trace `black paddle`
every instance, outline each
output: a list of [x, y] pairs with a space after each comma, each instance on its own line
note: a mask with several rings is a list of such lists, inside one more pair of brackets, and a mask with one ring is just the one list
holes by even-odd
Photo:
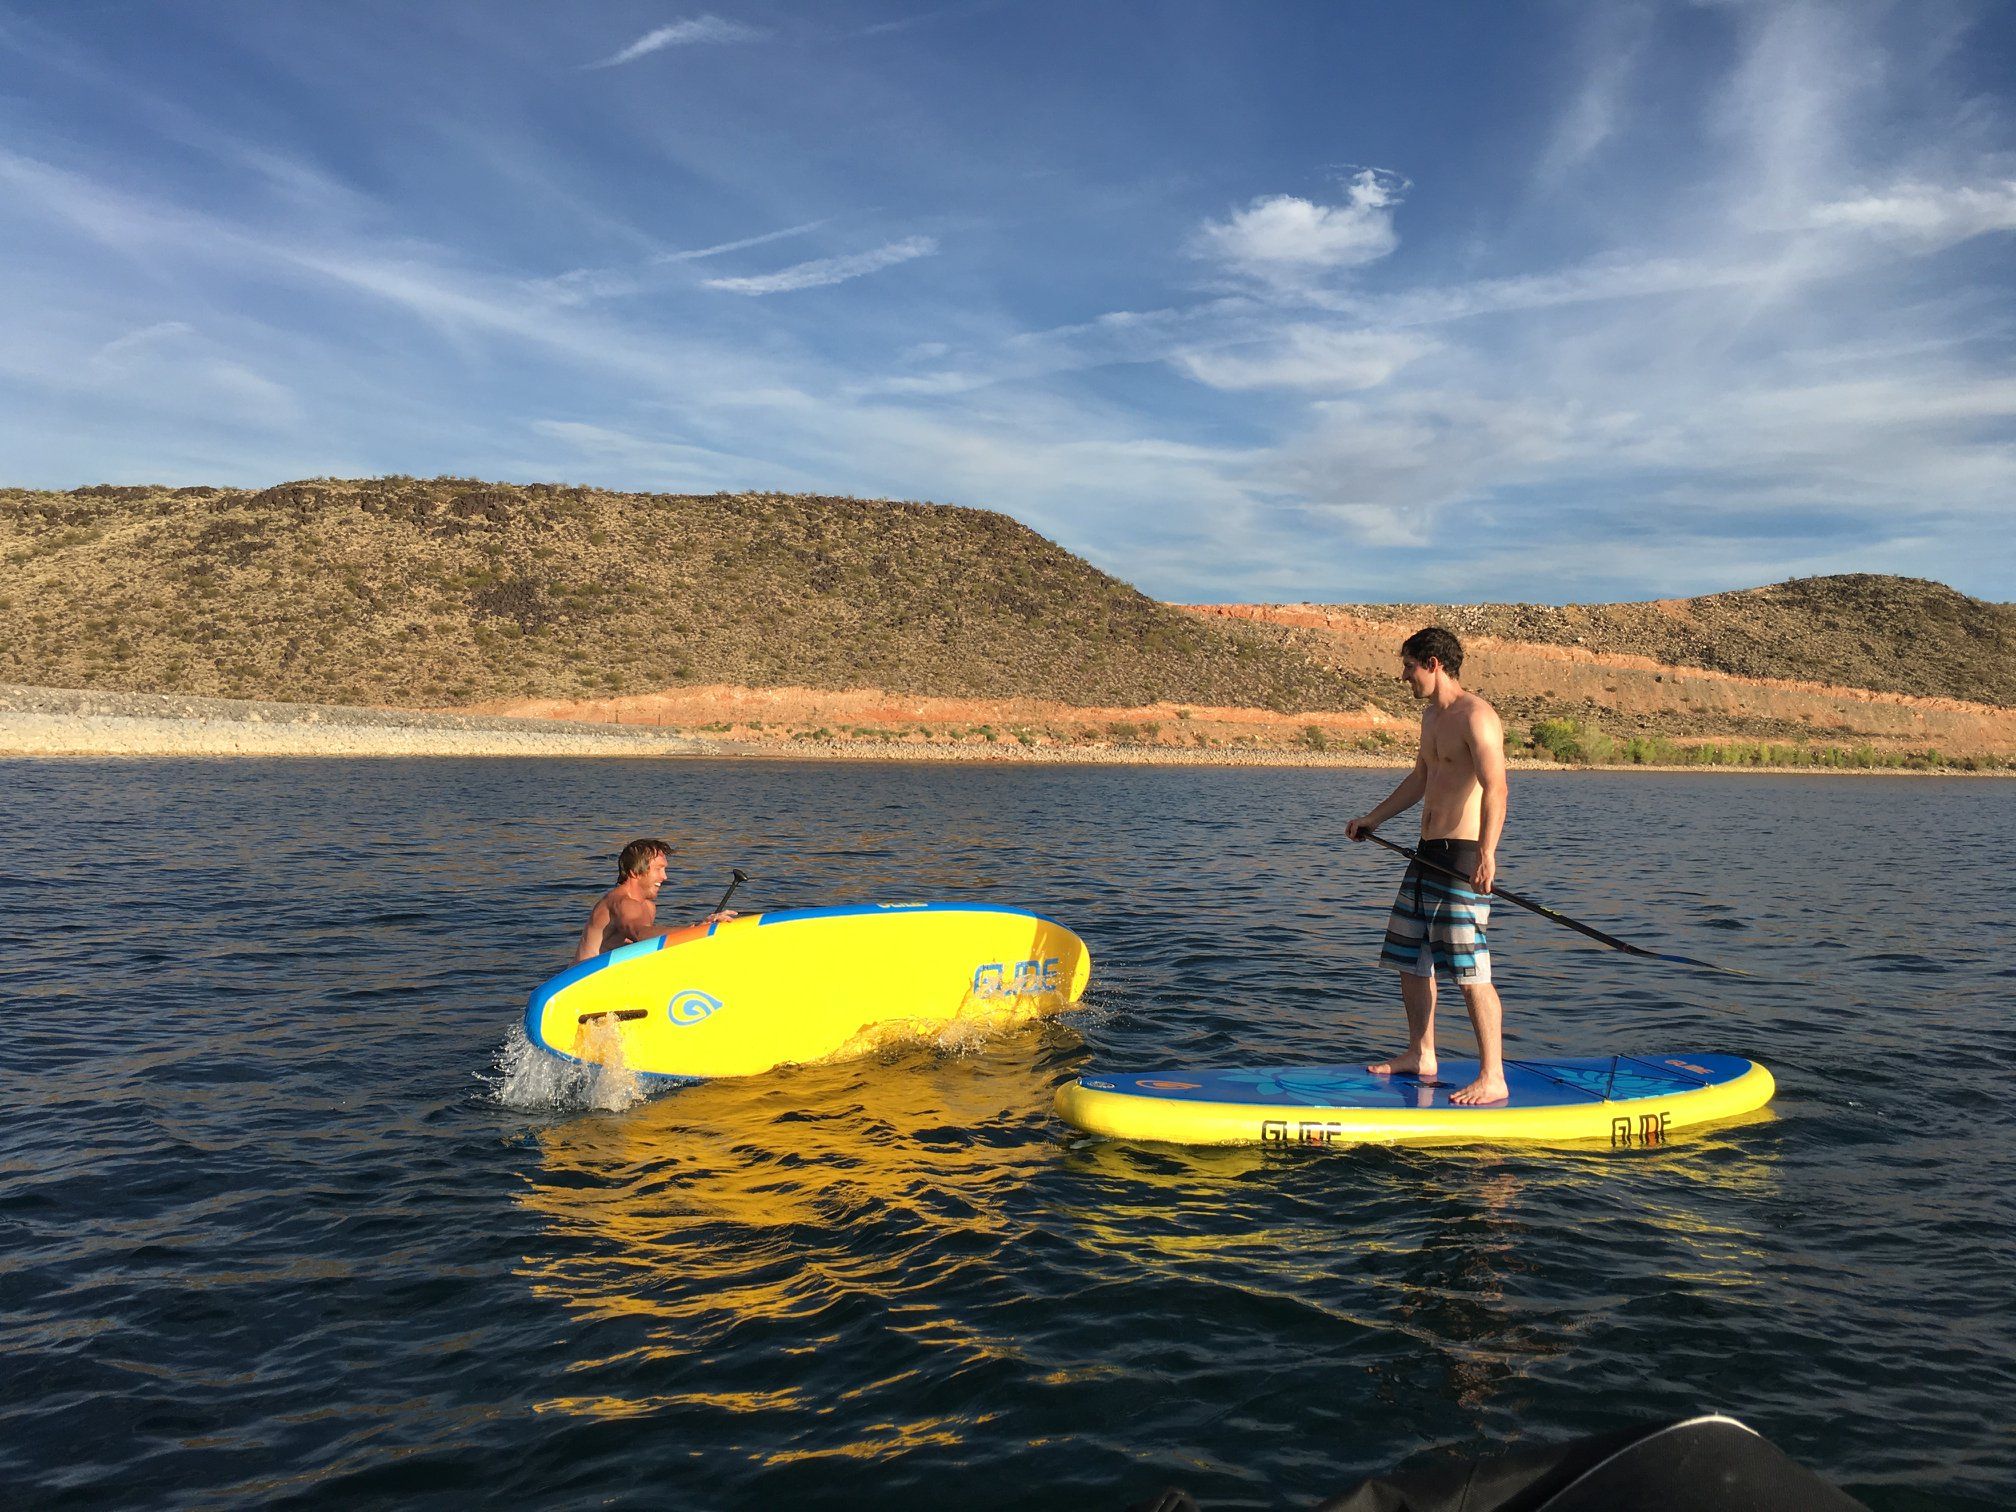
[[712, 912], [719, 913], [725, 908], [730, 898], [737, 887], [751, 878], [739, 868], [732, 868], [731, 873], [732, 880]]
[[[1680, 955], [1655, 952], [1619, 939], [1521, 896], [1495, 883], [1489, 897], [1502, 899], [1593, 939], [1606, 946], [1634, 956], [1690, 966], [1736, 976], [1749, 977], [1751, 973]], [[1364, 837], [1424, 868], [1462, 882], [1467, 886], [1473, 885], [1469, 876], [1420, 857], [1414, 850], [1387, 840], [1369, 829], [1362, 831]]]

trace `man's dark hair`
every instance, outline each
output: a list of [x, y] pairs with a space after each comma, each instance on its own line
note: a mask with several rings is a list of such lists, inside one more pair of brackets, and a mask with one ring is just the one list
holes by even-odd
[[1417, 631], [1401, 645], [1400, 655], [1424, 666], [1430, 658], [1437, 660], [1445, 672], [1454, 677], [1459, 675], [1464, 655], [1463, 647], [1457, 637], [1447, 629], [1431, 626]]
[[641, 873], [649, 867], [652, 857], [671, 855], [671, 848], [667, 842], [653, 838], [640, 838], [629, 843], [621, 852], [618, 859], [619, 882]]

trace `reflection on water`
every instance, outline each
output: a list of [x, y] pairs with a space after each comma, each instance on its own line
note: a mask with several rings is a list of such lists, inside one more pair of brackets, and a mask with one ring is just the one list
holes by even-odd
[[[1550, 1361], [1586, 1347], [1607, 1306], [1675, 1306], [1706, 1288], [1749, 1289], [1769, 1282], [1758, 1266], [1769, 1250], [1763, 1217], [1780, 1186], [1776, 1147], [1748, 1136], [1770, 1116], [1755, 1114], [1698, 1131], [1662, 1151], [1632, 1152], [1582, 1145], [1540, 1151], [1452, 1146], [1275, 1151], [1253, 1147], [1182, 1149], [1075, 1139], [1063, 1158], [1087, 1183], [1092, 1200], [1073, 1209], [1079, 1241], [1113, 1267], [1186, 1280], [1205, 1272], [1243, 1298], [1271, 1297], [1405, 1346], [1357, 1361], [1359, 1368], [1416, 1392], [1424, 1358], [1437, 1361], [1449, 1398], [1477, 1414]], [[1549, 1299], [1565, 1274], [1596, 1292]]]
[[[1012, 1252], [1030, 1223], [1001, 1199], [1028, 1187], [1055, 1153], [1029, 1111], [1046, 1103], [1056, 1074], [1047, 1065], [1079, 1042], [1074, 1029], [1051, 1025], [1006, 1030], [955, 1055], [933, 1046], [909, 1046], [868, 1060], [687, 1086], [615, 1116], [577, 1117], [538, 1131], [539, 1162], [520, 1201], [543, 1220], [548, 1246], [525, 1257], [521, 1271], [537, 1291], [585, 1319], [625, 1323], [610, 1352], [583, 1354], [571, 1372], [587, 1379], [653, 1362], [702, 1370], [727, 1358], [741, 1375], [771, 1352], [787, 1378], [794, 1358], [845, 1347], [865, 1316], [944, 1367], [967, 1369], [1013, 1356], [1014, 1344], [933, 1298], [989, 1283], [987, 1269]], [[541, 1404], [542, 1409], [600, 1416], [636, 1415], [673, 1400], [743, 1414], [797, 1406], [820, 1416], [836, 1410], [788, 1379], [721, 1390], [694, 1385], [675, 1394], [580, 1390]], [[985, 1417], [933, 1415], [879, 1423], [873, 1435], [777, 1448], [765, 1457], [783, 1463], [822, 1453], [867, 1457], [955, 1441]], [[919, 1374], [917, 1364], [839, 1394], [841, 1402], [878, 1395]]]

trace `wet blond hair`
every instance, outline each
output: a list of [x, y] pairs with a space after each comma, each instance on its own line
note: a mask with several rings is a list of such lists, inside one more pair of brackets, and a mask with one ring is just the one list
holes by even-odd
[[654, 838], [640, 838], [627, 844], [620, 854], [617, 863], [620, 882], [645, 871], [654, 857], [671, 855], [671, 848], [667, 842]]

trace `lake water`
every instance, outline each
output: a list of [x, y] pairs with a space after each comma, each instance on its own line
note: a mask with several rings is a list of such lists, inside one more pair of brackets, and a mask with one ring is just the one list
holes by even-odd
[[[703, 762], [260, 761], [0, 762], [0, 928], [13, 1033], [0, 1138], [0, 1503], [55, 1507], [1121, 1507], [1173, 1482], [1215, 1508], [1304, 1506], [1428, 1447], [1545, 1443], [1659, 1416], [1724, 1409], [1877, 1508], [1984, 1508], [2016, 1501], [2016, 1153], [2012, 1125], [2016, 784], [1995, 781], [1515, 773], [1505, 885], [1631, 940], [1756, 971], [1753, 983], [1625, 958], [1501, 904], [1492, 933], [1512, 1055], [1719, 1049], [1762, 1059], [1780, 1079], [1771, 1113], [1650, 1149], [1189, 1150], [1088, 1142], [1049, 1117], [1053, 1086], [1086, 1068], [1362, 1058], [1402, 1043], [1394, 980], [1374, 964], [1395, 860], [1340, 834], [1399, 774], [1359, 770], [1068, 768]], [[1077, 928], [1096, 957], [1086, 1010], [986, 1040], [631, 1099], [622, 1085], [545, 1075], [513, 1041], [527, 992], [560, 965], [622, 842], [655, 832], [679, 846], [660, 917], [698, 915], [742, 866], [747, 907], [957, 897], [1033, 907]], [[1441, 1043], [1471, 1053], [1459, 1006]]]

